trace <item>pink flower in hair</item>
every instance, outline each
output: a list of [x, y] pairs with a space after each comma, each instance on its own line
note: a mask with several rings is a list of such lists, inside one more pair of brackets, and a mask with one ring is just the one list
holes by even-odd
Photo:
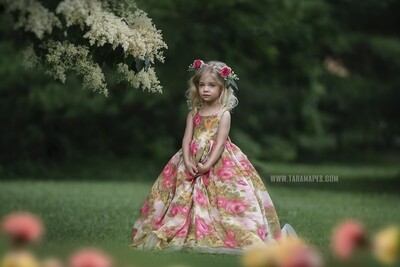
[[202, 67], [204, 63], [202, 60], [198, 59], [196, 59], [193, 63], [193, 67], [194, 69], [198, 69]]
[[231, 73], [231, 68], [227, 66], [223, 66], [225, 67], [221, 68], [220, 73], [221, 76], [226, 79]]
[[34, 242], [38, 240], [42, 235], [44, 231], [43, 225], [40, 219], [34, 215], [27, 212], [19, 212], [17, 213], [13, 213], [6, 216], [3, 220], [1, 226], [3, 232], [12, 238], [16, 241], [23, 242]]

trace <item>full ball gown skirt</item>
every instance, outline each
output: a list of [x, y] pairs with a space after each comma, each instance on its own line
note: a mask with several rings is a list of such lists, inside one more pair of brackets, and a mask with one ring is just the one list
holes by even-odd
[[[167, 251], [182, 250], [190, 250], [200, 252], [240, 254], [245, 248], [270, 239], [277, 239], [281, 234], [280, 223], [275, 209], [267, 190], [259, 175], [244, 153], [228, 138], [221, 156], [209, 172], [201, 176], [193, 177], [186, 172], [181, 149], [172, 157], [155, 182], [141, 209], [140, 214], [133, 227], [131, 247], [148, 250], [155, 249], [162, 249]], [[193, 138], [190, 144], [190, 155], [194, 163], [205, 162], [213, 148], [216, 139], [219, 123], [222, 113], [209, 116], [202, 116], [197, 113], [193, 119]]]

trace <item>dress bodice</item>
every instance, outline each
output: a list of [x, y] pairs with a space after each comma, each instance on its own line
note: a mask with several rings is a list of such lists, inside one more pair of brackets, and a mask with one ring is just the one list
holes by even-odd
[[194, 115], [193, 120], [193, 135], [192, 140], [190, 144], [190, 153], [195, 163], [204, 162], [207, 160], [209, 154], [212, 150], [217, 136], [220, 119], [225, 110], [221, 110], [215, 114], [207, 116], [202, 115], [198, 112]]

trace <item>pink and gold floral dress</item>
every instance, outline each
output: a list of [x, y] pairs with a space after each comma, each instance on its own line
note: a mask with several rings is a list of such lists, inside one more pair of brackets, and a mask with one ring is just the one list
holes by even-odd
[[[221, 253], [241, 253], [245, 248], [267, 240], [277, 238], [281, 233], [279, 220], [274, 206], [263, 182], [245, 154], [228, 138], [221, 156], [208, 173], [195, 178], [186, 172], [181, 149], [173, 156], [155, 182], [140, 211], [140, 215], [133, 227], [131, 246], [141, 249], [161, 249], [169, 251], [188, 249], [200, 252]], [[193, 136], [190, 146], [190, 155], [194, 163], [205, 162], [213, 148], [222, 112], [209, 116], [201, 116], [198, 112], [193, 119]]]

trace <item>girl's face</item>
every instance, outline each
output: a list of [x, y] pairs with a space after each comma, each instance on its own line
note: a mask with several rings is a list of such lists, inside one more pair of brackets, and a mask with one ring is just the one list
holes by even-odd
[[209, 104], [211, 104], [218, 100], [220, 96], [222, 91], [222, 87], [212, 75], [211, 73], [205, 73], [200, 79], [198, 83], [198, 92], [203, 101]]

